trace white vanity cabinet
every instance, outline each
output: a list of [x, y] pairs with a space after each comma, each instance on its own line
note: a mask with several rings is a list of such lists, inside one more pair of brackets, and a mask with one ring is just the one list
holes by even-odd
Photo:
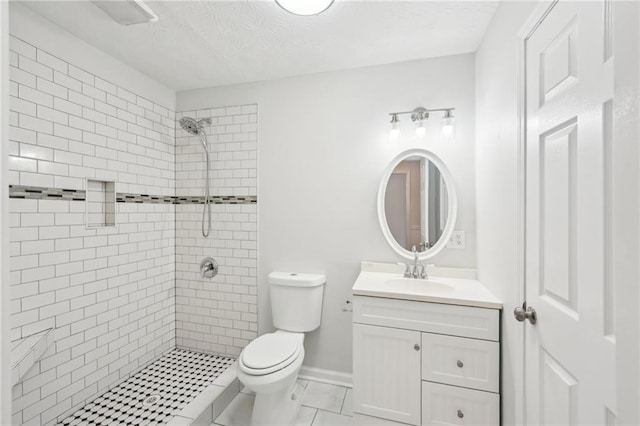
[[[353, 329], [354, 357], [353, 373], [354, 381], [354, 405], [360, 413], [416, 425], [420, 424], [421, 398], [420, 366], [421, 362], [420, 345], [421, 333], [417, 331], [361, 324], [354, 324]], [[356, 376], [358, 385], [356, 389]]]
[[499, 309], [364, 296], [354, 296], [353, 351], [353, 396], [354, 412], [414, 425], [500, 425], [499, 366]]

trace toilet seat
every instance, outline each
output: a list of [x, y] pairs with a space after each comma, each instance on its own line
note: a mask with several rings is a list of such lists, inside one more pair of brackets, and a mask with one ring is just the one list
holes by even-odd
[[241, 370], [247, 374], [255, 376], [266, 375], [285, 368], [295, 361], [299, 356], [302, 350], [302, 345], [300, 340], [291, 335], [274, 333], [270, 333], [261, 336], [253, 341], [241, 352], [239, 366]]

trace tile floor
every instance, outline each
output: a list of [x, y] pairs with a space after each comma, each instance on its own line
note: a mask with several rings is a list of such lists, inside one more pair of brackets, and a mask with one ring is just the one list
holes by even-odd
[[199, 395], [234, 363], [235, 359], [199, 353], [181, 349], [174, 349], [114, 388], [108, 391], [81, 408], [58, 424], [58, 426], [69, 425], [103, 425], [122, 426], [134, 424], [139, 425], [154, 425], [165, 424], [170, 420]]
[[[297, 381], [305, 388], [302, 404], [293, 425], [298, 426], [331, 426], [354, 425], [380, 426], [387, 425], [397, 425], [395, 423], [364, 416], [353, 416], [352, 407], [352, 389], [341, 386], [332, 385], [313, 381], [301, 380]], [[245, 426], [249, 425], [254, 399], [254, 395], [244, 388], [215, 420], [212, 426]]]

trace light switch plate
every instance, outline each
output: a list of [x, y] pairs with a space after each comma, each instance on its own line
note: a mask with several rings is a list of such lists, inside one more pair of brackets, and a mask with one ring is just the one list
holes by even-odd
[[466, 248], [466, 244], [465, 231], [454, 231], [451, 236], [449, 241], [447, 244], [447, 248], [458, 249], [464, 249]]

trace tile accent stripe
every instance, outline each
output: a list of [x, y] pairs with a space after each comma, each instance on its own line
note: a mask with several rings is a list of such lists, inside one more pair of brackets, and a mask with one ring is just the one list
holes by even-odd
[[27, 186], [9, 185], [9, 194], [10, 198], [31, 199], [52, 199], [72, 201], [84, 201], [86, 197], [86, 192], [83, 190], [78, 190]]
[[[210, 196], [210, 204], [257, 204], [257, 196]], [[175, 204], [204, 204], [204, 196], [181, 196], [176, 198]]]
[[[32, 199], [42, 199], [49, 200], [54, 199], [72, 201], [85, 201], [86, 197], [86, 190], [78, 190], [27, 186], [9, 185], [9, 198]], [[116, 193], [116, 201], [119, 203], [144, 203], [167, 204], [204, 204], [204, 196], [164, 196], [143, 194], [121, 193]], [[257, 204], [257, 196], [210, 196], [210, 200], [212, 204]]]
[[[143, 194], [117, 193], [116, 202], [133, 203], [149, 203], [172, 204], [204, 204], [204, 196], [159, 196]], [[257, 196], [210, 196], [210, 202], [213, 204], [253, 204], [257, 203]]]
[[143, 203], [166, 204], [176, 204], [176, 197], [170, 196], [158, 196], [154, 195], [142, 194], [122, 193], [118, 192], [116, 195], [116, 202], [121, 203]]

